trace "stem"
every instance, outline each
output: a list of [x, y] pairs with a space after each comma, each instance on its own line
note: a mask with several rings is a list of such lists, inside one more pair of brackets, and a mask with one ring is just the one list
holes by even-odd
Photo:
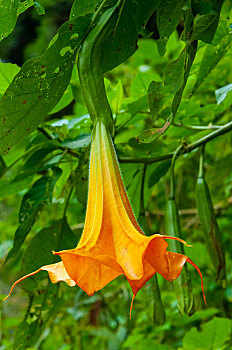
[[219, 129], [221, 128], [221, 126], [215, 125], [209, 124], [211, 125], [206, 126], [190, 125], [186, 125], [179, 123], [173, 123], [172, 125], [174, 126], [183, 128], [191, 130], [196, 130], [200, 131], [204, 130]]
[[[199, 139], [191, 144], [187, 146], [184, 146], [182, 149], [181, 155], [188, 153], [197, 148], [216, 138], [217, 137], [229, 132], [232, 130], [232, 122], [229, 123], [221, 127], [217, 130], [204, 137]], [[122, 163], [139, 163], [150, 164], [173, 158], [174, 152], [166, 154], [157, 157], [143, 158], [132, 159], [130, 158], [121, 158], [118, 160]]]
[[63, 215], [63, 219], [66, 215], [67, 210], [70, 200], [74, 187], [72, 187], [67, 197], [65, 205]]
[[144, 187], [146, 172], [147, 164], [144, 164], [143, 172], [142, 177], [141, 191], [140, 202], [140, 215], [145, 216], [145, 212], [144, 197]]
[[203, 145], [201, 149], [200, 159], [199, 164], [199, 171], [198, 178], [204, 178], [204, 155], [205, 145]]
[[180, 145], [176, 150], [173, 156], [171, 165], [171, 169], [170, 184], [170, 192], [169, 199], [173, 199], [174, 201], [175, 197], [175, 187], [174, 174], [174, 170], [175, 162], [179, 152], [183, 146], [184, 145]]

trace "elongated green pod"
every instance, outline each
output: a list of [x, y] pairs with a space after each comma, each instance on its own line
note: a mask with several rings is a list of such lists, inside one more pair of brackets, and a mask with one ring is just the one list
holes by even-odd
[[117, 20], [118, 12], [118, 6], [114, 6], [103, 13], [95, 26], [90, 32], [84, 42], [80, 50], [78, 58], [78, 69], [81, 87], [84, 99], [91, 118], [94, 123], [98, 120], [102, 121], [110, 132], [113, 133], [114, 127], [111, 109], [108, 102], [105, 89], [103, 72], [101, 64], [102, 52], [105, 40], [112, 34]]
[[[192, 315], [195, 311], [195, 307], [194, 296], [192, 290], [192, 286], [187, 264], [185, 264], [182, 271], [181, 275], [177, 279], [173, 281], [173, 288], [177, 298], [178, 304], [179, 309], [182, 314]], [[166, 206], [165, 221], [165, 230], [168, 235], [177, 237], [181, 239], [181, 232], [179, 215], [176, 203], [174, 199], [169, 199]], [[169, 244], [170, 246], [170, 250], [176, 253], [185, 255], [183, 244], [182, 244], [175, 240], [170, 240]]]
[[204, 178], [203, 167], [203, 154], [202, 152], [200, 160], [199, 175], [196, 184], [196, 198], [198, 213], [199, 218], [207, 250], [216, 272], [216, 280], [220, 281], [223, 287], [227, 286], [226, 285], [226, 265], [224, 248], [223, 246], [221, 233], [217, 223], [212, 201], [209, 189], [207, 184]]
[[[173, 288], [177, 298], [178, 304], [179, 309], [182, 314], [192, 315], [195, 311], [195, 301], [192, 289], [191, 279], [188, 270], [187, 264], [185, 264], [182, 271], [181, 275], [177, 279], [173, 281]], [[182, 238], [181, 232], [180, 221], [178, 210], [175, 200], [175, 190], [174, 171], [175, 161], [178, 154], [182, 147], [180, 144], [173, 156], [171, 167], [170, 188], [170, 194], [169, 199], [166, 206], [165, 221], [165, 230], [168, 235], [175, 237]], [[175, 240], [170, 240], [169, 244], [172, 251], [176, 253], [185, 255], [184, 246]]]

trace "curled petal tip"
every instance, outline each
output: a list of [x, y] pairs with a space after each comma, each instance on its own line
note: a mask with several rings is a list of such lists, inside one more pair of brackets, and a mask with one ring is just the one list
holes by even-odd
[[207, 306], [206, 297], [205, 295], [203, 282], [203, 278], [200, 270], [198, 266], [189, 258], [188, 257], [186, 261], [192, 265], [197, 271], [201, 279], [201, 287], [204, 301], [206, 308]]

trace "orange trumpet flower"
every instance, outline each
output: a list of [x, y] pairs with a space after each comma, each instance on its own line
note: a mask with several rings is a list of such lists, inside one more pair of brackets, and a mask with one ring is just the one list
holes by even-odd
[[124, 274], [132, 288], [133, 299], [146, 282], [157, 272], [167, 280], [172, 281], [180, 275], [184, 264], [188, 262], [196, 268], [201, 278], [202, 291], [204, 296], [202, 277], [200, 270], [187, 256], [167, 251], [168, 244], [166, 239], [177, 239], [186, 245], [185, 242], [177, 238], [156, 234], [148, 237], [144, 235], [135, 218], [123, 183], [114, 148], [111, 138], [103, 123], [97, 122], [94, 130], [91, 151], [88, 200], [85, 224], [82, 236], [76, 248], [53, 253], [61, 257], [62, 262], [44, 266], [34, 272], [23, 277], [14, 283], [11, 289], [10, 294], [15, 285], [24, 279], [37, 273], [41, 270], [47, 270], [52, 283], [64, 281], [71, 286], [77, 285], [85, 291], [88, 295], [92, 295], [118, 276]]

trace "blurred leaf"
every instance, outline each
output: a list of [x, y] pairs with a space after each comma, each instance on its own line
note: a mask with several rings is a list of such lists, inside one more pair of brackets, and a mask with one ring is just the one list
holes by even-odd
[[117, 115], [120, 111], [122, 101], [123, 97], [123, 88], [121, 80], [119, 80], [117, 84], [114, 89], [114, 90], [116, 93], [115, 97], [112, 99], [111, 104], [113, 112], [113, 113]]
[[34, 6], [36, 10], [36, 11], [39, 16], [45, 14], [45, 11], [43, 7], [40, 3], [36, 2], [34, 2]]
[[51, 42], [47, 50], [43, 56], [27, 61], [16, 76], [1, 99], [0, 104], [1, 119], [0, 120], [0, 153], [9, 151], [12, 146], [34, 130], [43, 120], [44, 116], [55, 106], [62, 96], [70, 80], [77, 50], [86, 31], [90, 21], [84, 17], [80, 17], [63, 24], [56, 35]]
[[0, 98], [4, 93], [12, 81], [15, 75], [19, 72], [20, 68], [15, 64], [8, 63], [4, 63], [0, 62]]
[[0, 179], [4, 171], [7, 167], [3, 157], [0, 155]]
[[[21, 268], [22, 274], [26, 274], [39, 268], [44, 265], [50, 264], [60, 260], [60, 258], [53, 255], [52, 250], [58, 251], [60, 250], [73, 248], [77, 244], [76, 239], [67, 222], [66, 216], [65, 218], [54, 221], [50, 226], [46, 227], [41, 230], [33, 237], [28, 246], [23, 256]], [[24, 288], [26, 285], [24, 281]]]
[[66, 141], [61, 144], [63, 146], [72, 149], [77, 149], [89, 146], [89, 145], [91, 141], [91, 135], [88, 134], [88, 135], [85, 134], [78, 137], [77, 140], [71, 141]]
[[150, 176], [149, 180], [148, 181], [148, 186], [149, 188], [154, 186], [167, 172], [170, 167], [171, 163], [171, 160], [167, 160], [157, 165], [153, 165], [153, 168], [155, 168]]
[[217, 103], [219, 104], [226, 98], [228, 91], [229, 93], [232, 89], [232, 84], [229, 84], [221, 88], [216, 90], [215, 92]]
[[7, 262], [11, 257], [16, 255], [18, 252], [31, 229], [36, 219], [38, 214], [46, 203], [51, 202], [53, 190], [56, 182], [59, 178], [62, 172], [60, 168], [53, 168], [53, 176], [45, 176], [41, 178], [34, 183], [32, 187], [24, 196], [21, 205], [19, 213], [19, 225], [15, 233], [13, 246], [8, 255], [5, 262]]
[[145, 95], [134, 101], [128, 104], [128, 110], [132, 115], [136, 115], [139, 112], [143, 110], [148, 108], [148, 99], [147, 95]]
[[138, 218], [140, 211], [140, 197], [142, 181], [142, 171], [140, 170], [136, 172], [130, 185], [127, 190], [128, 195], [136, 218]]
[[231, 328], [231, 320], [224, 318], [220, 318], [216, 317], [207, 323], [202, 325], [200, 332], [194, 327], [188, 332], [186, 334], [183, 340], [183, 345], [184, 349], [189, 350], [205, 350], [209, 349], [213, 350], [217, 350], [230, 338]]

